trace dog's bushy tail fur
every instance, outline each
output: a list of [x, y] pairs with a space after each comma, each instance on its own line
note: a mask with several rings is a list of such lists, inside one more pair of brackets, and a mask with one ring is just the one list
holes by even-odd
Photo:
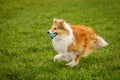
[[93, 50], [99, 49], [108, 45], [108, 43], [101, 37], [97, 35], [96, 40], [93, 44]]

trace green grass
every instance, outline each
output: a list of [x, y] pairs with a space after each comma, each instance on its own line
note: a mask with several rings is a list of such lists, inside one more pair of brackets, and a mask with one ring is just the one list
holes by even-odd
[[[59, 0], [5, 0], [0, 0], [0, 80], [120, 80], [120, 19], [120, 1], [118, 0]], [[89, 56], [85, 58], [82, 58], [78, 66], [77, 66], [73, 68], [68, 68], [65, 66], [65, 62], [61, 62], [55, 63], [53, 62], [53, 58], [56, 54], [56, 53], [52, 46], [51, 41], [47, 34], [46, 33], [48, 29], [50, 29], [54, 17], [58, 18], [62, 18], [64, 19], [71, 24], [83, 24], [87, 26], [90, 26], [109, 43], [109, 46], [94, 52]]]

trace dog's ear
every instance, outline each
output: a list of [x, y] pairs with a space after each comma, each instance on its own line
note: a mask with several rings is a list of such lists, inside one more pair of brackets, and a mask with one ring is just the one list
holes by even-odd
[[60, 19], [54, 18], [53, 21], [53, 23], [57, 23], [61, 24], [65, 22], [64, 19]]
[[53, 21], [53, 23], [57, 23], [58, 21], [58, 19], [54, 18]]
[[64, 19], [59, 19], [59, 22], [58, 22], [61, 28], [64, 28], [64, 23], [65, 23]]
[[64, 19], [59, 19], [59, 23], [62, 24], [65, 22]]
[[65, 23], [64, 19], [60, 19], [54, 18], [53, 20], [53, 24], [57, 24], [60, 28], [64, 28], [64, 23]]

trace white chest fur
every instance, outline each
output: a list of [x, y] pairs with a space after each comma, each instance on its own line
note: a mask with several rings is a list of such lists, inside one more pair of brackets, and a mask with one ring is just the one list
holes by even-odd
[[73, 39], [72, 41], [73, 37], [72, 35], [68, 35], [68, 36], [60, 38], [56, 36], [57, 37], [53, 39], [52, 42], [53, 45], [55, 50], [59, 53], [63, 54], [68, 53], [67, 50], [68, 50], [68, 46], [72, 43]]

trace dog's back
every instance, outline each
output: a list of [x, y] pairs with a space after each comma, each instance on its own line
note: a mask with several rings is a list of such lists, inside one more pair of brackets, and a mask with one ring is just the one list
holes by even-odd
[[82, 26], [78, 25], [79, 26], [71, 26], [71, 27], [73, 31], [74, 39], [73, 43], [69, 46], [68, 50], [69, 52], [73, 51], [76, 52], [80, 52], [78, 53], [77, 54], [84, 56], [88, 55], [90, 52], [96, 49], [102, 48], [103, 47], [107, 45], [107, 44], [104, 40], [104, 39], [96, 35], [92, 28]]

